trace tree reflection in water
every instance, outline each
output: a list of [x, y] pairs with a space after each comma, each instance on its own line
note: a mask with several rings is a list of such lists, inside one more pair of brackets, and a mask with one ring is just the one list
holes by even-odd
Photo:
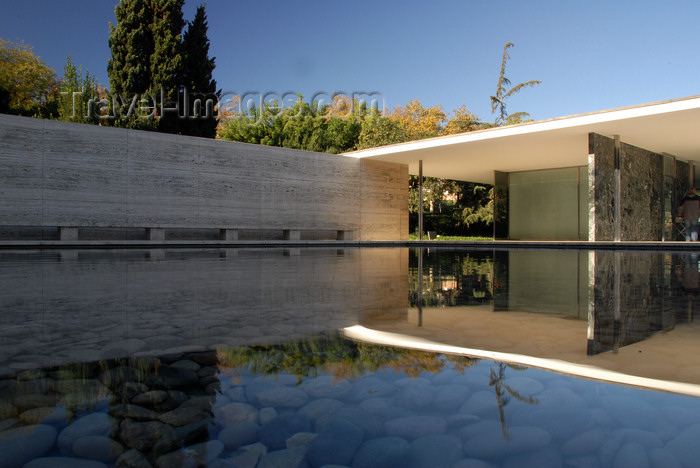
[[494, 387], [498, 406], [500, 419], [503, 435], [506, 440], [510, 440], [510, 436], [508, 432], [508, 427], [505, 416], [505, 407], [511, 400], [511, 396], [520, 401], [525, 403], [534, 405], [539, 404], [539, 401], [531, 397], [526, 397], [522, 395], [516, 390], [509, 385], [505, 383], [506, 373], [506, 368], [510, 368], [514, 370], [521, 371], [526, 370], [526, 367], [513, 364], [498, 362], [498, 373], [492, 368], [490, 371], [490, 377], [489, 386]]

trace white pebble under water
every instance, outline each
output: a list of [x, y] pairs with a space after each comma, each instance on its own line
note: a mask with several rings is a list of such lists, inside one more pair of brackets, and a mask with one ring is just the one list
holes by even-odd
[[[693, 467], [700, 459], [700, 400], [685, 396], [614, 385], [481, 360], [459, 373], [449, 365], [437, 372], [424, 371], [412, 376], [386, 368], [363, 376], [345, 377], [339, 372], [299, 378], [288, 374], [260, 376], [197, 364], [185, 354], [175, 361], [158, 363], [158, 378], [140, 379], [136, 368], [114, 368], [92, 379], [85, 379], [87, 387], [66, 384], [56, 372], [40, 374], [38, 379], [5, 380], [0, 387], [0, 467], [162, 467], [195, 466], [255, 468], [278, 467], [301, 468], [355, 468], [596, 467]], [[82, 409], [68, 408], [87, 391], [91, 399]]]

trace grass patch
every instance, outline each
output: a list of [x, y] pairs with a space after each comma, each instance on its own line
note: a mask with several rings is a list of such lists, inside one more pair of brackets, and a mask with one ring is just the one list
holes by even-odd
[[[431, 239], [431, 241], [437, 241], [435, 242], [444, 241], [489, 241], [494, 239], [492, 237], [472, 236], [438, 236], [434, 239]], [[409, 234], [409, 240], [418, 240], [418, 234]], [[429, 240], [426, 234], [425, 236], [424, 234], [423, 241]]]

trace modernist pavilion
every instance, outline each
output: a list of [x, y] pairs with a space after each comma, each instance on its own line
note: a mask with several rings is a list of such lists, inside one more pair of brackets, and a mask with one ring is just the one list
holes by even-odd
[[408, 165], [411, 174], [494, 184], [496, 193], [494, 238], [499, 239], [581, 240], [594, 241], [646, 241], [679, 240], [674, 220], [680, 202], [691, 185], [697, 185], [695, 166], [700, 162], [700, 96], [686, 98], [523, 124], [394, 145], [355, 152], [351, 156]]

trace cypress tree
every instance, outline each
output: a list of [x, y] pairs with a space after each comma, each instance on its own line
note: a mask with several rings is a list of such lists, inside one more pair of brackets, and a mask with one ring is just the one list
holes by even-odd
[[175, 133], [178, 129], [178, 113], [174, 109], [177, 103], [183, 64], [182, 53], [182, 30], [185, 24], [182, 12], [185, 0], [151, 0], [152, 19], [151, 28], [154, 41], [154, 49], [150, 58], [151, 80], [151, 91], [158, 99], [164, 108], [159, 120], [158, 129], [163, 132]]
[[[209, 50], [210, 42], [207, 35], [208, 28], [205, 5], [200, 5], [192, 22], [189, 23], [183, 38], [183, 64], [181, 82], [187, 92], [187, 103], [185, 107], [188, 111], [188, 116], [186, 120], [181, 121], [181, 132], [184, 134], [214, 138], [216, 134], [216, 128], [217, 122], [214, 116], [214, 109], [207, 109], [207, 100], [215, 104], [218, 102], [218, 94], [216, 88], [216, 81], [212, 78], [212, 73], [215, 67], [215, 58], [209, 58]], [[185, 104], [183, 99], [180, 103]], [[198, 105], [194, 104], [198, 100]]]
[[108, 64], [108, 73], [111, 92], [116, 93], [130, 94], [137, 93], [141, 94], [149, 91], [151, 82], [150, 59], [154, 49], [153, 36], [150, 25], [151, 21], [151, 14], [146, 0], [123, 0], [115, 7], [116, 27], [110, 23], [110, 34], [109, 43], [111, 54]]
[[110, 33], [109, 44], [111, 52], [111, 56], [108, 62], [108, 73], [112, 98], [110, 105], [110, 112], [115, 118], [114, 125], [153, 130], [155, 126], [153, 120], [140, 118], [134, 115], [127, 116], [131, 106], [131, 98], [135, 95], [143, 95], [149, 91], [151, 87], [150, 57], [153, 53], [154, 43], [151, 28], [151, 12], [147, 0], [121, 0], [114, 10], [117, 22], [116, 27], [110, 23]]
[[[115, 10], [117, 26], [110, 24], [110, 36], [109, 43], [111, 51], [108, 67], [112, 100], [118, 119], [116, 125], [173, 133], [179, 132], [194, 135], [215, 137], [216, 123], [215, 117], [190, 119], [185, 115], [184, 88], [195, 95], [189, 103], [189, 116], [193, 113], [192, 102], [198, 97], [205, 103], [208, 96], [216, 102], [216, 82], [211, 78], [215, 60], [208, 57], [209, 44], [204, 6], [200, 6], [183, 39], [182, 31], [186, 23], [182, 13], [185, 0], [121, 0]], [[144, 112], [138, 108], [145, 106], [141, 99], [146, 99], [154, 109], [150, 119], [143, 119]], [[137, 94], [139, 101], [133, 106], [132, 98]], [[126, 120], [130, 105], [133, 114]]]

